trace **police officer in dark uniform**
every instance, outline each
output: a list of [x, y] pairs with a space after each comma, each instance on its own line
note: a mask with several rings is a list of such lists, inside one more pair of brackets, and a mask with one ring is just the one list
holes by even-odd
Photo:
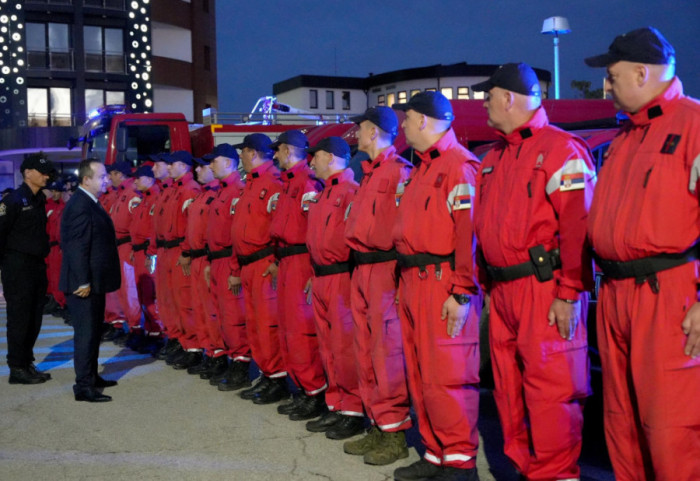
[[46, 198], [41, 191], [55, 172], [53, 164], [40, 153], [28, 156], [22, 163], [20, 169], [24, 182], [15, 190], [0, 201], [0, 250], [1, 276], [7, 307], [7, 341], [8, 347], [7, 362], [10, 369], [9, 384], [36, 384], [45, 382], [51, 378], [50, 374], [38, 371], [34, 365], [33, 348], [41, 327], [43, 306], [46, 301], [47, 279], [45, 258], [49, 251], [49, 242], [46, 228], [47, 220], [45, 209]]

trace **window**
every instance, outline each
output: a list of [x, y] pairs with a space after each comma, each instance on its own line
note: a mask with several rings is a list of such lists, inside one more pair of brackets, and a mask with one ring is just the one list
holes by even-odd
[[50, 23], [26, 23], [27, 36], [27, 58], [28, 68], [33, 69], [68, 70], [73, 70], [73, 64], [72, 51], [70, 44], [68, 24]]
[[113, 73], [125, 73], [125, 66], [123, 29], [107, 28], [96, 26], [85, 26], [83, 31], [85, 48], [85, 67], [87, 71], [93, 71]]
[[473, 98], [483, 100], [485, 97], [485, 92], [481, 91], [481, 92], [474, 91], [476, 92], [473, 92]]
[[428, 92], [435, 92], [438, 90], [435, 88], [426, 88], [425, 91]]
[[309, 105], [311, 109], [317, 109], [318, 107], [318, 92], [316, 89], [313, 89], [309, 90]]
[[343, 91], [341, 96], [342, 102], [342, 109], [345, 110], [350, 110], [351, 106], [350, 91]]
[[72, 126], [71, 93], [69, 88], [27, 88], [28, 125], [34, 127], [59, 126]]
[[101, 8], [121, 10], [125, 10], [125, 4], [124, 0], [84, 0], [85, 6], [96, 7]]
[[469, 99], [469, 88], [467, 87], [458, 87], [458, 91], [457, 98], [461, 100], [464, 99]]
[[334, 92], [327, 89], [326, 94], [326, 109], [331, 110], [335, 108], [334, 105]]
[[407, 102], [407, 92], [405, 91], [399, 91], [398, 94], [398, 103], [402, 104]]
[[452, 99], [453, 97], [453, 88], [451, 87], [445, 87], [441, 88], [441, 93], [448, 99]]
[[86, 114], [103, 105], [118, 104], [125, 104], [125, 93], [122, 91], [107, 91], [99, 89], [85, 89], [85, 104]]
[[387, 95], [387, 106], [391, 107], [395, 102], [396, 104], [395, 98], [396, 98], [394, 93], [390, 93], [388, 94]]
[[384, 106], [385, 104], [385, 95], [381, 94], [382, 95], [378, 95], [377, 100], [377, 104], [380, 106]]
[[410, 91], [410, 96], [411, 98], [415, 96], [417, 94], [421, 92], [421, 90], [419, 89], [414, 89]]
[[204, 70], [206, 71], [210, 71], [211, 69], [211, 50], [209, 46], [204, 46]]

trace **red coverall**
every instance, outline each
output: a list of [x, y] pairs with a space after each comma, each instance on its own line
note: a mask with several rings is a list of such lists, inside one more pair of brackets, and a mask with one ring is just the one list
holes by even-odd
[[353, 327], [352, 312], [350, 308], [351, 274], [349, 267], [350, 250], [345, 241], [345, 213], [359, 186], [353, 179], [353, 173], [350, 168], [328, 178], [324, 189], [315, 200], [310, 203], [306, 241], [314, 266], [332, 266], [347, 263], [347, 271], [323, 275], [318, 272], [312, 280], [313, 308], [319, 342], [319, 349], [328, 380], [328, 387], [324, 398], [330, 411], [337, 411], [342, 414], [352, 416], [363, 416], [362, 402], [359, 394], [357, 362], [353, 348]]
[[[416, 152], [421, 161], [408, 182], [397, 190], [400, 200], [398, 217], [394, 229], [394, 238], [400, 257], [426, 253], [435, 256], [454, 256], [454, 261], [445, 260], [418, 267], [402, 267], [399, 293], [401, 324], [406, 362], [408, 383], [422, 441], [426, 448], [425, 459], [434, 464], [466, 469], [474, 467], [478, 446], [477, 424], [479, 399], [478, 382], [479, 358], [478, 335], [481, 301], [475, 275], [471, 199], [478, 160], [457, 142], [454, 133], [450, 128], [427, 152]], [[472, 296], [465, 325], [455, 338], [447, 335], [447, 322], [441, 319], [442, 306], [452, 293], [468, 294]]]
[[[365, 410], [370, 420], [383, 431], [392, 432], [409, 429], [412, 424], [409, 414], [409, 402], [400, 325], [395, 300], [397, 285], [396, 260], [389, 260], [384, 262], [363, 264], [356, 267], [352, 276], [351, 308], [355, 325], [355, 355], [357, 360], [360, 392]], [[364, 173], [359, 190], [349, 209], [345, 231], [346, 241], [351, 249], [362, 252], [389, 251], [394, 248], [392, 233], [397, 213], [396, 196], [397, 186], [408, 178], [412, 165], [397, 154], [393, 146], [386, 149], [373, 161], [364, 162], [362, 166]]]
[[314, 176], [305, 159], [280, 174], [283, 185], [282, 192], [274, 197], [272, 201], [273, 216], [270, 228], [271, 237], [276, 244], [279, 267], [277, 283], [280, 345], [285, 368], [297, 386], [310, 396], [319, 394], [328, 387], [319, 352], [319, 343], [311, 305], [307, 304], [304, 290], [307, 283], [313, 276], [309, 252], [287, 255], [283, 251], [288, 247], [305, 249], [309, 205], [324, 185]]
[[232, 253], [232, 204], [238, 200], [244, 187], [237, 170], [220, 181], [221, 185], [214, 200], [210, 205], [207, 238], [210, 252], [211, 264], [210, 280], [212, 293], [214, 297], [218, 324], [210, 326], [209, 335], [215, 344], [224, 345], [226, 350], [218, 355], [226, 354], [234, 361], [250, 362], [251, 356], [246, 330], [243, 292], [236, 296], [228, 289], [228, 278], [231, 272], [230, 265]]
[[142, 314], [137, 291], [134, 267], [131, 261], [131, 244], [130, 229], [132, 218], [132, 209], [141, 202], [141, 195], [134, 190], [134, 179], [129, 178], [124, 180], [117, 189], [118, 195], [117, 200], [111, 205], [110, 214], [114, 224], [121, 267], [122, 282], [118, 291], [119, 300], [130, 330], [141, 328], [141, 320]]
[[[105, 322], [114, 325], [119, 328], [125, 320], [125, 317], [120, 304], [118, 291], [114, 291], [106, 294], [105, 305]], [[110, 186], [105, 194], [99, 197], [99, 201], [105, 210], [109, 213], [113, 205], [116, 201], [119, 193], [118, 188]]]
[[[638, 283], [635, 278], [615, 279], [604, 278], [598, 304], [598, 341], [602, 360], [606, 438], [616, 478], [620, 481], [635, 480], [700, 480], [700, 356], [693, 359], [683, 353], [687, 339], [680, 327], [687, 311], [697, 300], [697, 261], [656, 273], [658, 292], [654, 292], [649, 282]], [[686, 250], [700, 239], [700, 220], [698, 174], [700, 170], [700, 103], [684, 95], [680, 81], [676, 77], [668, 89], [635, 114], [629, 114], [630, 120], [610, 146], [588, 219], [588, 234], [597, 255], [606, 260], [628, 261], [664, 253], [677, 253]]]
[[50, 250], [46, 260], [47, 264], [47, 275], [48, 283], [47, 294], [51, 294], [61, 308], [66, 308], [66, 300], [65, 295], [58, 287], [62, 257], [62, 253], [60, 247], [60, 225], [63, 209], [66, 206], [62, 200], [56, 201], [52, 199], [47, 199], [46, 209], [47, 211], [47, 230], [49, 238], [49, 244]]
[[[586, 322], [587, 296], [580, 293], [592, 285], [592, 261], [585, 247], [585, 221], [593, 194], [595, 174], [588, 148], [581, 139], [549, 125], [545, 109], [539, 108], [530, 121], [503, 138], [486, 156], [479, 171], [475, 204], [475, 228], [481, 251], [487, 264], [498, 267], [507, 267], [531, 261], [528, 249], [542, 244], [547, 251], [560, 248], [561, 269], [553, 270], [553, 280], [539, 282], [534, 275], [509, 281], [490, 282], [490, 344], [495, 385], [494, 393], [503, 429], [506, 454], [527, 480], [550, 480], [579, 478], [577, 461], [580, 454], [583, 402], [590, 393]], [[549, 326], [548, 313], [554, 298], [582, 301], [574, 305], [580, 321], [571, 341], [563, 340], [556, 325]], [[483, 271], [482, 282], [489, 286]]]
[[196, 328], [196, 336], [200, 347], [204, 348], [209, 356], [213, 356], [215, 352], [223, 354], [224, 345], [220, 335], [214, 338], [209, 335], [212, 326], [218, 326], [218, 322], [214, 297], [206, 281], [204, 273], [206, 267], [210, 265], [208, 257], [207, 240], [207, 230], [210, 204], [214, 201], [219, 187], [219, 181], [215, 180], [201, 187], [202, 191], [196, 196], [188, 208], [186, 239], [190, 249], [190, 274], [192, 289], [192, 302], [193, 316]]
[[174, 293], [168, 288], [168, 276], [167, 249], [162, 245], [171, 226], [166, 216], [166, 208], [175, 192], [172, 179], [168, 179], [164, 181], [157, 181], [161, 191], [157, 197], [151, 210], [153, 231], [147, 251], [147, 255], [157, 255], [155, 275], [156, 296], [159, 315], [168, 338], [179, 340], [182, 335], [182, 331], [179, 322], [179, 317], [175, 308]]
[[155, 208], [155, 203], [160, 193], [160, 187], [155, 183], [150, 189], [142, 193], [141, 202], [132, 209], [132, 221], [130, 227], [131, 244], [134, 260], [134, 271], [139, 302], [144, 315], [144, 332], [150, 336], [157, 336], [161, 334], [162, 328], [156, 302], [155, 277], [146, 266], [147, 255], [156, 255], [155, 241], [151, 237], [153, 230], [153, 221], [152, 212]]
[[[278, 325], [277, 293], [273, 288], [271, 276], [262, 276], [269, 265], [275, 261], [270, 233], [270, 224], [272, 217], [273, 195], [283, 190], [277, 169], [270, 160], [250, 171], [246, 179], [246, 183], [240, 198], [231, 207], [232, 220], [231, 232], [234, 256], [230, 258], [231, 275], [241, 278], [244, 296], [247, 335], [250, 343], [253, 358], [265, 377], [272, 378], [286, 377], [286, 373], [280, 349]], [[249, 256], [266, 249], [270, 248], [270, 254], [243, 266], [236, 257]]]

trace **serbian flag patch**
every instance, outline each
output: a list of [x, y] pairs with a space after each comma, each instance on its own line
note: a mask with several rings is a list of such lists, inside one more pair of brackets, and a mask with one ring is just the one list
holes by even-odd
[[467, 194], [465, 195], [459, 195], [455, 196], [453, 203], [453, 210], [471, 209], [471, 195]]
[[563, 192], [584, 189], [585, 185], [585, 177], [583, 172], [574, 173], [562, 174], [560, 184], [560, 191]]

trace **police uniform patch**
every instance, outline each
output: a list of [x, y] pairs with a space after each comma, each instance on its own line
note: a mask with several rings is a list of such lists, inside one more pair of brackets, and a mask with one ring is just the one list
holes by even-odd
[[583, 189], [585, 186], [585, 177], [583, 171], [578, 173], [562, 174], [560, 184], [560, 191], [563, 192]]
[[451, 191], [447, 198], [448, 210], [451, 212], [461, 210], [471, 209], [472, 203], [472, 198], [474, 194], [474, 188], [469, 184], [463, 183], [461, 184], [457, 184]]
[[132, 213], [135, 208], [139, 206], [142, 201], [141, 197], [135, 196], [129, 200], [128, 207], [129, 212]]
[[[307, 212], [308, 212], [311, 203], [314, 202], [318, 192], [312, 191], [303, 194], [301, 204], [302, 211]], [[336, 203], [336, 205], [341, 205], [338, 203]]]
[[230, 211], [230, 215], [234, 215], [235, 213], [235, 207], [238, 202], [239, 202], [240, 198], [233, 198], [231, 202]]
[[272, 195], [268, 201], [267, 208], [267, 212], [270, 213], [274, 212], [276, 209], [280, 194], [281, 193], [276, 193]]
[[191, 199], [187, 199], [183, 204], [182, 209], [183, 214], [185, 211], [190, 205], [194, 200], [194, 198], [189, 198]]
[[453, 210], [471, 209], [471, 195], [465, 195], [455, 196], [453, 203]]

